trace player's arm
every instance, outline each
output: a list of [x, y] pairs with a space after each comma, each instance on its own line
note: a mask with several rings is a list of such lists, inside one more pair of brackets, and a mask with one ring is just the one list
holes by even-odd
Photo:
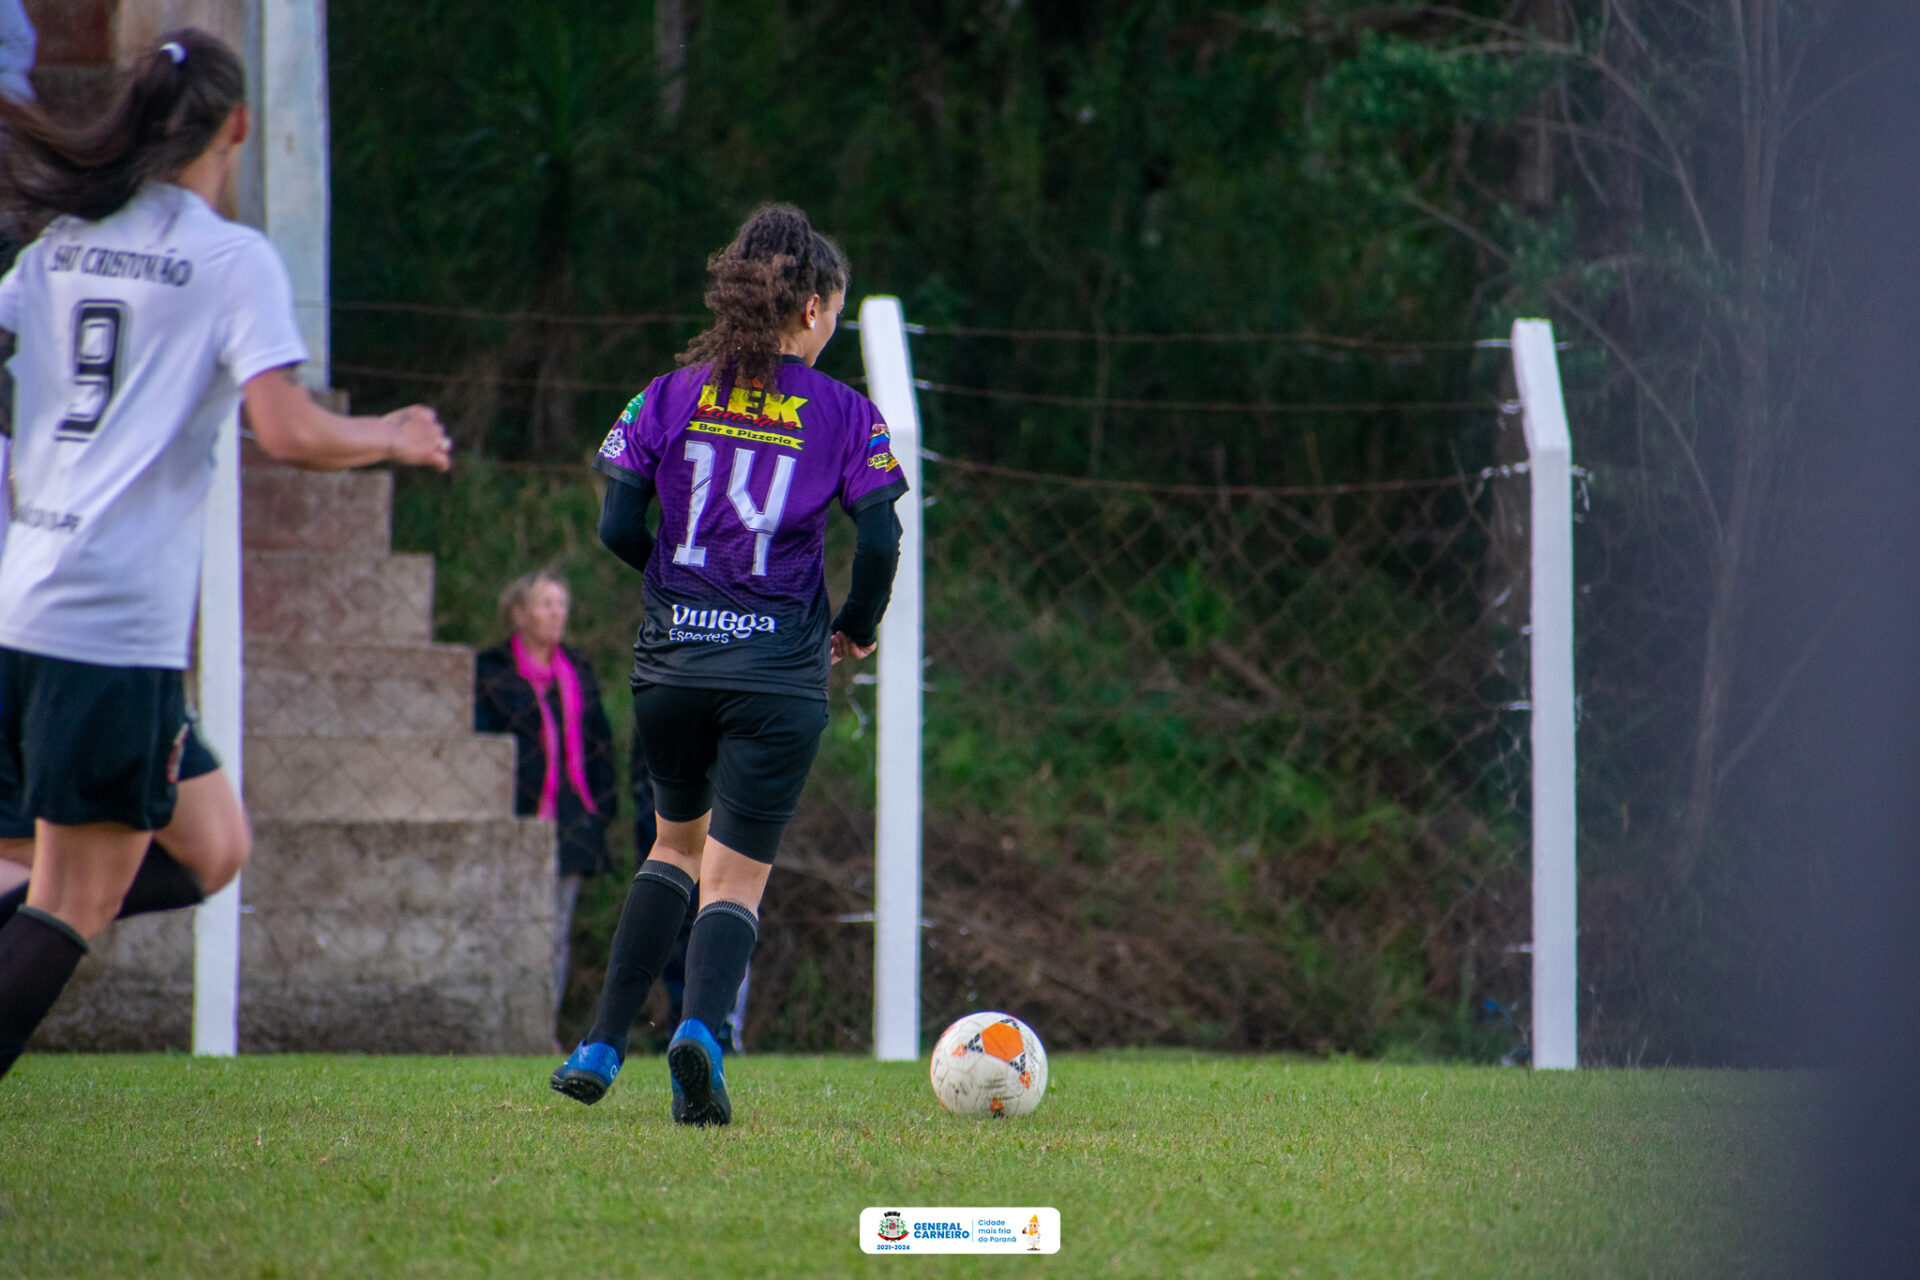
[[832, 661], [869, 656], [877, 643], [877, 628], [889, 602], [898, 562], [902, 529], [891, 501], [876, 501], [855, 512], [856, 538], [850, 590], [831, 626]]
[[317, 403], [299, 380], [294, 366], [285, 366], [253, 376], [243, 387], [246, 419], [261, 447], [275, 460], [312, 470], [340, 470], [387, 461], [449, 470], [451, 443], [433, 409], [418, 404], [378, 417], [351, 417], [333, 413]]
[[637, 477], [631, 481], [615, 476], [608, 484], [598, 527], [599, 536], [604, 545], [624, 562], [643, 573], [653, 550], [654, 540], [647, 527], [647, 511], [654, 495], [654, 485]]

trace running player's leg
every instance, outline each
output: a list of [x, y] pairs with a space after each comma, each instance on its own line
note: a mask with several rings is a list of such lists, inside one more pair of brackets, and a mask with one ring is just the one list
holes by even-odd
[[252, 835], [246, 814], [225, 773], [216, 766], [211, 771], [183, 777], [178, 786], [178, 798], [172, 821], [154, 835], [155, 846], [149, 850], [120, 913], [121, 917], [194, 905], [227, 886], [240, 872], [251, 855]]
[[[185, 742], [174, 819], [154, 837], [117, 913], [118, 918], [194, 906], [230, 882], [249, 857], [252, 837], [242, 808], [213, 756], [190, 728]], [[25, 903], [27, 870], [32, 866], [34, 842], [30, 835], [18, 840], [9, 834], [20, 826], [11, 808], [0, 801], [0, 927]]]
[[116, 824], [57, 826], [43, 821], [37, 824], [35, 867], [27, 902], [0, 931], [0, 1077], [7, 1073], [72, 976], [91, 939], [111, 924], [151, 835]]
[[631, 1028], [674, 944], [702, 871], [702, 855], [707, 839], [707, 814], [687, 822], [659, 816], [655, 845], [633, 881], [613, 940], [601, 1000], [587, 1041], [613, 1045], [624, 1059]]
[[34, 822], [26, 810], [24, 761], [21, 755], [23, 728], [18, 705], [22, 690], [16, 655], [0, 653], [0, 928], [24, 902], [34, 856]]
[[634, 692], [637, 731], [643, 739], [655, 798], [657, 831], [651, 851], [633, 880], [615, 934], [595, 1021], [585, 1040], [551, 1077], [552, 1087], [587, 1104], [595, 1103], [612, 1084], [626, 1055], [631, 1027], [670, 953], [702, 873], [702, 858], [707, 839], [710, 792], [707, 777], [716, 743], [706, 706], [712, 696], [705, 691], [646, 685]]
[[0, 930], [0, 1075], [11, 1066], [70, 978], [89, 942], [115, 918], [155, 831], [172, 821], [187, 726], [181, 672], [149, 668], [110, 668], [0, 649], [0, 803], [34, 819], [34, 862], [26, 903]]
[[702, 902], [688, 945], [683, 1019], [669, 1048], [669, 1066], [683, 1101], [675, 1118], [693, 1124], [728, 1124], [732, 1118], [716, 1032], [733, 1006], [758, 938], [758, 910], [785, 826], [793, 816], [829, 717], [823, 700], [758, 693], [726, 694], [716, 766], [712, 823], [702, 863]]
[[29, 840], [0, 840], [0, 929], [4, 926], [25, 903], [31, 872], [33, 841]]
[[0, 898], [25, 885], [31, 873], [34, 845], [32, 837], [22, 838], [0, 838]]

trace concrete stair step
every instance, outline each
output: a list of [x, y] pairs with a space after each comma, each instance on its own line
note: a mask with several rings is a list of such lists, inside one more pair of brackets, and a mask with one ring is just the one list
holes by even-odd
[[434, 566], [430, 555], [383, 555], [247, 550], [244, 555], [244, 614], [247, 639], [349, 643], [425, 643], [431, 639]]
[[509, 735], [468, 735], [414, 738], [249, 734], [245, 741], [244, 786], [246, 806], [257, 820], [330, 822], [357, 821], [425, 822], [502, 817], [512, 815], [515, 744]]
[[474, 654], [468, 647], [448, 645], [346, 645], [250, 639], [246, 645], [245, 717], [248, 730], [253, 734], [390, 737], [457, 736], [472, 731]]
[[[545, 1053], [552, 1037], [553, 832], [544, 820], [502, 818], [451, 822], [255, 822], [255, 854], [242, 880], [240, 1047], [243, 1052]], [[186, 1048], [190, 1040], [193, 973], [191, 911], [121, 921], [100, 937], [33, 1043], [42, 1050], [129, 1051]]]
[[253, 466], [242, 469], [243, 544], [250, 550], [296, 550], [382, 554], [390, 550], [393, 476], [390, 472], [368, 471], [316, 473], [275, 466]]

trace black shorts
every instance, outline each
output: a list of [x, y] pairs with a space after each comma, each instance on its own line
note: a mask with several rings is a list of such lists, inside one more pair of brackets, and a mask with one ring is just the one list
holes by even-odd
[[35, 818], [66, 826], [110, 822], [141, 830], [159, 830], [172, 820], [179, 780], [214, 772], [220, 765], [194, 733], [185, 708], [183, 672], [168, 669], [106, 667], [0, 648], [0, 838], [31, 838]]
[[829, 718], [825, 700], [801, 696], [645, 684], [634, 687], [635, 726], [644, 751], [658, 815], [667, 821], [688, 822], [712, 812], [709, 834], [714, 840], [757, 861], [772, 864], [786, 823], [792, 818]]

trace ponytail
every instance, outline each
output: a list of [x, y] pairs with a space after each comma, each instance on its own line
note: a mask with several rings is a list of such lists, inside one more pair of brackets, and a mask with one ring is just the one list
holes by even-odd
[[190, 27], [171, 32], [135, 62], [107, 113], [90, 124], [71, 128], [51, 120], [37, 105], [0, 99], [0, 193], [15, 207], [100, 220], [120, 210], [147, 181], [174, 177], [207, 150], [235, 108], [245, 103], [245, 71], [238, 57], [219, 39]]
[[783, 330], [815, 294], [824, 299], [846, 290], [849, 276], [848, 262], [837, 244], [813, 229], [802, 211], [792, 205], [776, 204], [761, 207], [743, 224], [732, 243], [708, 259], [710, 284], [703, 299], [716, 318], [712, 326], [696, 338], [678, 358], [683, 365], [712, 362], [711, 377], [716, 387], [744, 382], [770, 386], [779, 365]]

